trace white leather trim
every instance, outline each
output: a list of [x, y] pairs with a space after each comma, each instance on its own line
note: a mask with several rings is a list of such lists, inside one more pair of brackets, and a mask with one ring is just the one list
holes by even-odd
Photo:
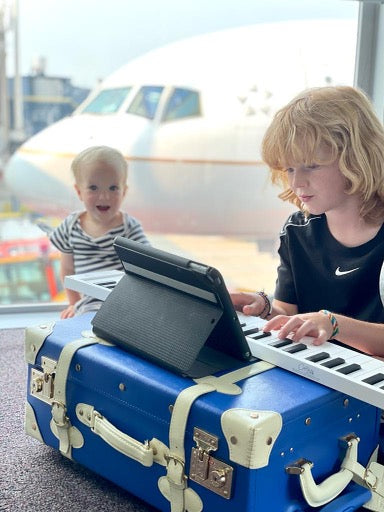
[[29, 402], [26, 402], [25, 407], [25, 412], [24, 423], [25, 433], [43, 443], [45, 443], [41, 435], [33, 408]]
[[247, 409], [229, 409], [222, 414], [221, 419], [221, 425], [229, 448], [230, 460], [242, 466], [252, 469], [256, 469], [264, 467], [268, 465], [270, 453], [277, 438], [282, 428], [282, 418], [279, 413], [271, 411], [258, 411]]
[[[75, 427], [71, 425], [68, 429], [68, 431], [69, 443], [72, 448], [81, 448], [84, 444], [84, 440], [83, 436], [79, 430]], [[55, 437], [60, 440], [59, 433], [56, 425], [52, 419], [50, 423], [50, 428]]]
[[34, 326], [26, 328], [25, 335], [25, 360], [27, 364], [36, 364], [36, 357], [39, 351], [45, 340], [53, 331], [55, 323], [50, 323], [48, 324], [42, 324], [38, 326]]
[[[201, 499], [197, 493], [191, 488], [185, 488], [185, 509], [189, 512], [201, 512], [203, 509], [203, 504]], [[164, 476], [159, 478], [158, 482], [158, 486], [160, 491], [165, 498], [169, 501], [171, 500], [170, 494], [170, 481]]]
[[51, 429], [55, 435], [59, 440], [59, 449], [62, 454], [70, 459], [72, 458], [71, 445], [71, 437], [70, 432], [71, 424], [69, 419], [66, 415], [66, 386], [69, 369], [74, 355], [81, 348], [97, 343], [97, 340], [91, 338], [87, 339], [81, 339], [75, 340], [65, 345], [59, 357], [56, 368], [54, 387], [54, 395], [52, 401], [52, 416], [55, 427], [53, 429], [51, 421]]

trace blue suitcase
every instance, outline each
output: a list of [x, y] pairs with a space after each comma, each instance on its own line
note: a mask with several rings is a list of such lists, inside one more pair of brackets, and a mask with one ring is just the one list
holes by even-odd
[[244, 365], [239, 369], [195, 380], [180, 376], [94, 336], [91, 325], [92, 313], [75, 318], [27, 329], [25, 351], [28, 368], [28, 384], [25, 423], [26, 433], [113, 482], [162, 511], [183, 512], [265, 512], [353, 511], [364, 505], [369, 510], [384, 511], [384, 467], [376, 462], [380, 412], [377, 408], [262, 361]]

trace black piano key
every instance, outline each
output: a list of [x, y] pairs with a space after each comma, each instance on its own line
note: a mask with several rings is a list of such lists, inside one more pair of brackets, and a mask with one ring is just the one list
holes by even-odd
[[255, 328], [251, 328], [243, 331], [243, 332], [245, 336], [259, 332], [259, 328], [257, 327], [253, 327]]
[[315, 354], [306, 358], [308, 361], [317, 362], [321, 361], [330, 357], [330, 354], [326, 352], [321, 352], [316, 354]]
[[352, 373], [361, 369], [361, 367], [360, 365], [356, 363], [353, 363], [337, 370], [335, 370], [343, 374], [348, 375]]
[[271, 336], [271, 332], [266, 331], [268, 332], [259, 331], [259, 333], [255, 335], [251, 336], [251, 338], [257, 340], [257, 339], [261, 339], [265, 337]]
[[243, 322], [241, 323], [240, 324], [241, 328], [245, 327], [247, 325], [245, 324], [247, 323]]
[[117, 284], [116, 281], [108, 281], [110, 282], [105, 282], [95, 283], [99, 286], [102, 286], [108, 288], [114, 288], [116, 285]]
[[341, 358], [337, 358], [321, 363], [321, 365], [326, 367], [329, 368], [333, 368], [340, 365], [345, 363], [345, 360]]
[[283, 350], [286, 352], [292, 354], [299, 352], [300, 352], [307, 349], [307, 347], [305, 344], [299, 343], [295, 343], [293, 346]]
[[367, 383], [373, 385], [383, 380], [384, 380], [384, 374], [380, 373], [373, 375], [365, 379], [362, 379], [362, 381]]
[[277, 348], [281, 348], [288, 345], [292, 345], [293, 344], [292, 340], [285, 338], [285, 339], [277, 341], [277, 342], [270, 343], [269, 345], [274, 347]]

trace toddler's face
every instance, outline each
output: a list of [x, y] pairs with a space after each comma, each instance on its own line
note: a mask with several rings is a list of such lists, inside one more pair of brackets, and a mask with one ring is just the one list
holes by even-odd
[[115, 216], [119, 211], [125, 195], [127, 188], [125, 176], [121, 169], [109, 163], [102, 162], [85, 163], [80, 170], [80, 176], [75, 185], [75, 188], [81, 201], [83, 202], [86, 209], [96, 220], [109, 220]]

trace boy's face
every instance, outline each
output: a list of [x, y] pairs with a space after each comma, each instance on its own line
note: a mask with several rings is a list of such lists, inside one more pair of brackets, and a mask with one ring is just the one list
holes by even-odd
[[80, 170], [80, 176], [75, 185], [78, 196], [83, 203], [87, 211], [95, 221], [102, 222], [110, 222], [118, 213], [126, 193], [127, 187], [123, 171], [114, 165], [100, 161], [84, 164]]
[[[310, 213], [316, 215], [324, 213], [328, 213], [335, 210], [344, 209], [350, 201], [355, 201], [354, 197], [346, 193], [346, 180], [340, 170], [338, 159], [330, 163], [307, 165], [301, 164], [297, 164], [287, 169], [287, 180], [290, 187], [304, 205], [306, 210]], [[318, 161], [325, 161], [329, 160], [330, 156], [329, 150], [325, 148], [320, 148], [318, 155]]]

